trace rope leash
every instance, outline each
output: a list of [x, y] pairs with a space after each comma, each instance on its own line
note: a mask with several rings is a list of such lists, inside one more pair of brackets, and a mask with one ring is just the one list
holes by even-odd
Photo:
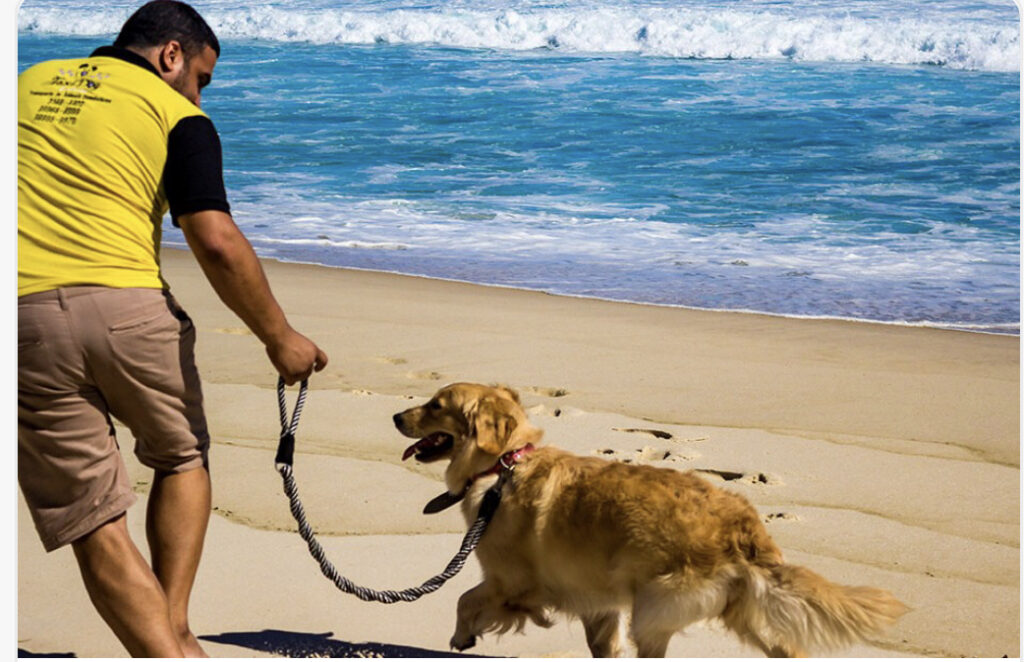
[[391, 590], [379, 591], [361, 586], [342, 576], [327, 558], [307, 520], [298, 492], [292, 468], [296, 430], [300, 413], [305, 402], [307, 391], [307, 381], [302, 381], [293, 414], [288, 421], [284, 379], [278, 380], [278, 399], [282, 430], [275, 465], [283, 480], [284, 490], [289, 499], [291, 512], [298, 525], [299, 533], [306, 543], [313, 558], [318, 562], [322, 574], [333, 582], [337, 588], [362, 600], [392, 604], [400, 601], [411, 602], [437, 590], [462, 569], [469, 556], [477, 546], [498, 506], [501, 489], [505, 480], [504, 474], [485, 494], [476, 520], [465, 535], [459, 551], [441, 573], [429, 579], [419, 586], [401, 590]]

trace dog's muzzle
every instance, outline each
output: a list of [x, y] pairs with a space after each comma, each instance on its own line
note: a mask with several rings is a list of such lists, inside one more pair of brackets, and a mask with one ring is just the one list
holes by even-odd
[[454, 444], [454, 437], [448, 433], [442, 432], [436, 432], [421, 439], [407, 448], [403, 451], [402, 461], [406, 460], [410, 457], [415, 456], [416, 460], [420, 462], [429, 462], [439, 459], [452, 449]]

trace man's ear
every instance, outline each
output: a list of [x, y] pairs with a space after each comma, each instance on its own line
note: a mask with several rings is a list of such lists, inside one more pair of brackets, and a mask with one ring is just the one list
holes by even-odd
[[487, 396], [476, 402], [467, 412], [471, 435], [475, 437], [476, 445], [483, 451], [492, 455], [500, 455], [504, 450], [506, 445], [518, 423], [515, 417], [511, 413], [511, 407], [505, 399], [491, 396]]
[[171, 40], [166, 43], [158, 47], [157, 57], [159, 70], [162, 76], [167, 75], [173, 78], [177, 76], [185, 67], [185, 55], [182, 47], [179, 41], [175, 40]]

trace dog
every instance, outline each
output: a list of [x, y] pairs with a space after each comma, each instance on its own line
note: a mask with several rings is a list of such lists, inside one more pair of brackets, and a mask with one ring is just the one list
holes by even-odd
[[589, 648], [594, 657], [617, 657], [621, 651], [620, 620], [622, 611], [630, 610], [630, 634], [639, 657], [664, 657], [671, 636], [695, 621], [717, 618], [741, 639], [772, 657], [793, 657], [846, 645], [876, 633], [893, 623], [909, 609], [884, 589], [836, 585], [803, 567], [786, 564], [752, 505], [742, 496], [718, 489], [694, 473], [578, 456], [551, 446], [539, 446], [543, 431], [531, 425], [514, 389], [457, 382], [441, 389], [427, 402], [394, 415], [394, 424], [404, 436], [417, 439], [402, 456], [422, 462], [450, 461], [445, 472], [446, 492], [429, 506], [435, 511], [461, 501], [467, 524], [475, 521], [484, 493], [505, 474], [499, 505], [476, 550], [484, 580], [459, 598], [452, 648], [461, 651], [474, 646], [479, 635], [522, 630], [527, 621], [550, 628], [552, 611], [581, 618]]

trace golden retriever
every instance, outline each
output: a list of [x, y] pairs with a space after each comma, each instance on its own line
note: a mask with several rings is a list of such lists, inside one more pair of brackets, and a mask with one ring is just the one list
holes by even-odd
[[550, 446], [529, 449], [540, 441], [543, 431], [531, 425], [514, 390], [459, 382], [442, 388], [425, 404], [394, 415], [395, 425], [403, 435], [418, 439], [403, 455], [425, 462], [447, 459], [445, 504], [461, 500], [466, 522], [474, 522], [483, 494], [497, 479], [496, 467], [502, 455], [523, 447], [503, 488], [501, 502], [476, 551], [485, 579], [460, 597], [452, 647], [461, 651], [474, 645], [477, 635], [523, 628], [527, 620], [548, 628], [552, 609], [581, 618], [589, 647], [596, 658], [620, 654], [620, 612], [630, 610], [630, 634], [640, 657], [664, 657], [671, 636], [695, 621], [717, 618], [742, 639], [770, 656], [803, 656], [809, 651], [831, 649], [871, 635], [902, 616], [908, 609], [885, 590], [835, 585], [805, 568], [786, 564], [751, 504], [741, 496], [718, 489], [695, 474], [578, 456]]

